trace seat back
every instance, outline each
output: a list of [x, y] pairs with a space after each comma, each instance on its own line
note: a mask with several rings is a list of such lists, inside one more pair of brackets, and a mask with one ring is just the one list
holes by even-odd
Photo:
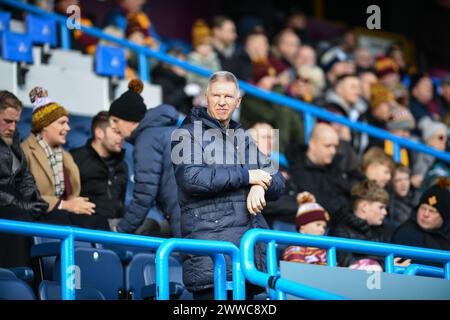
[[[75, 264], [79, 269], [79, 277], [81, 288], [86, 287], [95, 288], [99, 290], [107, 300], [117, 300], [121, 298], [123, 293], [123, 268], [120, 260], [116, 253], [110, 250], [78, 247], [79, 248], [75, 248]], [[59, 282], [61, 281], [61, 266], [60, 259], [58, 256], [53, 273], [53, 280]]]
[[29, 13], [26, 17], [27, 32], [32, 42], [38, 44], [48, 44], [52, 46], [57, 46], [57, 36], [56, 21], [52, 19], [48, 18], [41, 17], [30, 14]]
[[[130, 292], [132, 300], [140, 300], [144, 298], [142, 295], [143, 288], [156, 285], [156, 268], [155, 261], [156, 257], [154, 253], [137, 253], [125, 269], [125, 276], [126, 290]], [[184, 289], [182, 278], [182, 268], [181, 264], [177, 258], [171, 256], [169, 259], [169, 273], [170, 271], [169, 281], [173, 284], [170, 288], [177, 288], [181, 286]], [[184, 291], [177, 290], [176, 297], [173, 298], [178, 298]], [[171, 292], [171, 294], [175, 294], [175, 292]]]
[[124, 78], [125, 74], [126, 65], [125, 50], [122, 48], [113, 47], [102, 45], [97, 45], [95, 56], [95, 69], [97, 74], [105, 76]]
[[31, 288], [23, 281], [19, 279], [15, 278], [13, 272], [12, 275], [6, 272], [2, 271], [0, 273], [4, 276], [0, 278], [0, 300], [37, 300]]
[[10, 61], [19, 62], [26, 62], [32, 64], [33, 62], [32, 46], [32, 42], [28, 35], [16, 33], [8, 31], [3, 31], [1, 37], [2, 42], [1, 46], [2, 50], [2, 55], [3, 59]]
[[[61, 285], [59, 282], [47, 281], [42, 281], [39, 286], [39, 296], [40, 300], [62, 300], [61, 293]], [[76, 295], [76, 300], [106, 300], [104, 296], [98, 289], [94, 288], [86, 287], [82, 286], [80, 289], [76, 289], [75, 293]]]

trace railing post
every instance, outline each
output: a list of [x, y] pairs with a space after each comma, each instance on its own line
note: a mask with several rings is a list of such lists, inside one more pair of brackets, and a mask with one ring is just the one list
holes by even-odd
[[400, 163], [401, 161], [401, 149], [400, 145], [396, 142], [392, 141], [393, 145], [393, 158], [396, 163]]
[[61, 245], [61, 277], [62, 299], [65, 300], [75, 300], [75, 291], [76, 283], [80, 280], [76, 278], [81, 276], [77, 274], [75, 266], [74, 251], [74, 238], [71, 232], [66, 238], [62, 240]]
[[139, 65], [139, 75], [140, 79], [144, 82], [149, 82], [150, 79], [149, 74], [148, 60], [147, 56], [143, 53], [138, 53]]
[[214, 279], [215, 277], [214, 284], [214, 296], [215, 300], [227, 300], [226, 273], [226, 262], [224, 257], [223, 254], [216, 254], [214, 257]]
[[65, 23], [60, 23], [61, 42], [61, 46], [63, 50], [70, 50], [71, 46], [70, 32]]
[[328, 249], [327, 254], [327, 262], [329, 267], [336, 267], [337, 263], [336, 252], [336, 247], [332, 247]]
[[444, 275], [445, 279], [450, 280], [450, 262], [447, 262], [444, 267]]
[[310, 134], [314, 126], [315, 122], [314, 118], [309, 112], [305, 112], [304, 115], [304, 134], [305, 144], [308, 144], [309, 140]]
[[[267, 268], [269, 275], [273, 276], [277, 276], [278, 274], [276, 250], [276, 243], [275, 241], [271, 241], [267, 243]], [[269, 295], [272, 301], [273, 300], [283, 300], [283, 295], [281, 291], [277, 290], [269, 289]]]
[[385, 257], [385, 272], [388, 273], [394, 273], [394, 256], [395, 255], [391, 254]]
[[244, 273], [242, 269], [241, 258], [240, 254], [238, 252], [237, 254], [233, 253], [232, 255], [231, 253], [232, 265], [232, 273], [233, 279], [232, 283], [233, 287], [233, 300], [245, 300], [246, 296], [245, 295], [245, 277]]
[[170, 296], [169, 288], [168, 283], [169, 285], [169, 264], [168, 257], [170, 252], [164, 247], [164, 251], [161, 250], [163, 246], [160, 246], [157, 252], [156, 257], [156, 300], [169, 300]]

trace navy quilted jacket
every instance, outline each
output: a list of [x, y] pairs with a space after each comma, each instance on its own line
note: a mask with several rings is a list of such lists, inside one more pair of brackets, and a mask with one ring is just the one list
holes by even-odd
[[179, 236], [179, 221], [180, 211], [177, 194], [177, 188], [170, 156], [171, 152], [171, 133], [176, 127], [179, 115], [175, 108], [169, 105], [162, 105], [148, 110], [144, 118], [128, 140], [134, 147], [133, 151], [134, 171], [134, 182], [133, 197], [122, 220], [118, 226], [120, 232], [132, 233], [142, 224], [149, 210], [155, 202], [157, 206], [170, 220], [172, 231], [175, 236]]
[[[250, 165], [249, 156], [249, 148], [251, 143], [255, 147], [253, 141], [246, 139], [244, 150], [226, 140], [226, 130], [220, 126], [219, 122], [209, 116], [204, 108], [194, 108], [177, 132], [178, 138], [174, 138], [172, 143], [173, 153], [182, 155], [187, 160], [182, 163], [174, 163], [176, 180], [179, 188], [179, 198], [181, 210], [181, 231], [184, 238], [230, 241], [239, 247], [241, 238], [245, 232], [252, 228], [268, 228], [264, 218], [260, 213], [255, 217], [248, 212], [246, 202], [249, 189], [248, 169], [273, 169], [269, 160], [258, 151], [257, 161]], [[211, 258], [202, 256], [187, 255], [183, 265], [184, 284], [191, 291], [196, 291], [214, 287], [213, 266]], [[196, 134], [194, 139], [194, 122], [198, 123], [204, 132], [209, 129], [215, 129], [226, 143], [224, 147], [215, 153], [233, 154], [235, 160], [240, 157], [242, 161], [222, 161], [227, 164], [213, 163], [213, 153], [206, 152], [210, 142], [208, 138], [202, 138]], [[284, 179], [280, 173], [274, 170], [271, 185], [266, 194], [266, 200], [275, 200], [282, 194], [284, 187]], [[255, 258], [257, 266], [264, 269], [265, 265], [263, 258], [264, 251], [261, 245], [256, 247]], [[185, 149], [181, 152], [176, 148], [181, 145], [191, 147], [191, 152], [185, 153]], [[227, 256], [227, 278], [231, 281], [231, 268]], [[239, 123], [231, 121], [229, 129], [240, 129]], [[182, 144], [177, 144], [176, 140], [180, 140]]]

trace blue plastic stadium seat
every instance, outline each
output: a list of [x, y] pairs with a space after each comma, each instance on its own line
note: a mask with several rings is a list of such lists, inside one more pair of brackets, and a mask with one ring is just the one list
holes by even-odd
[[[61, 241], [58, 239], [39, 237], [36, 236], [32, 238], [33, 240], [33, 245], [31, 249], [31, 257], [39, 259], [39, 263], [40, 269], [38, 278], [41, 280], [51, 280], [53, 277], [53, 272], [56, 259], [60, 254], [60, 245]], [[91, 243], [75, 241], [75, 247], [83, 247], [92, 248], [93, 246]]]
[[5, 31], [9, 31], [10, 27], [10, 23], [11, 13], [9, 12], [0, 12], [0, 34]]
[[0, 268], [0, 300], [35, 300], [36, 298], [31, 288], [22, 280], [17, 278], [14, 272], [8, 269]]
[[113, 47], [102, 45], [97, 45], [95, 55], [95, 69], [97, 74], [105, 76], [114, 77], [124, 78], [125, 74], [126, 64], [125, 51], [123, 48]]
[[76, 130], [70, 130], [68, 134], [66, 143], [64, 147], [67, 150], [80, 147], [85, 145], [90, 136], [84, 132]]
[[7, 31], [3, 32], [2, 31], [1, 40], [2, 56], [5, 60], [17, 62], [24, 62], [32, 64], [33, 63], [32, 46], [32, 42], [28, 35]]
[[56, 20], [46, 17], [41, 17], [30, 14], [29, 13], [26, 17], [27, 32], [32, 42], [38, 44], [48, 44], [54, 47], [57, 45], [57, 41]]
[[[75, 263], [80, 269], [80, 277], [81, 287], [97, 288], [104, 296], [108, 300], [117, 300], [121, 298], [123, 294], [123, 270], [121, 262], [118, 256], [113, 251], [109, 250], [90, 248], [75, 248]], [[53, 280], [59, 282], [61, 281], [60, 260], [59, 257], [56, 262], [53, 274]]]
[[[39, 296], [40, 300], [62, 300], [61, 289], [61, 284], [58, 282], [46, 281], [42, 281], [39, 286]], [[76, 300], [106, 300], [104, 296], [100, 291], [95, 288], [86, 287], [82, 286], [80, 289], [75, 289], [75, 294]]]
[[[151, 253], [137, 253], [129, 264], [125, 269], [125, 276], [126, 290], [130, 292], [133, 300], [150, 299], [156, 298], [156, 289], [155, 254]], [[171, 299], [192, 299], [192, 296], [185, 290], [182, 279], [182, 267], [179, 260], [176, 258], [171, 256], [169, 260], [169, 282]]]

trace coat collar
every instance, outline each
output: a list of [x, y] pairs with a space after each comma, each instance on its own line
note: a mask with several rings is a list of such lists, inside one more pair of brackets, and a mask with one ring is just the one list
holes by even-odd
[[[49, 161], [45, 153], [45, 152], [39, 144], [35, 135], [32, 132], [26, 140], [33, 156], [39, 164], [47, 176], [52, 182], [53, 180], [53, 176], [49, 162]], [[65, 154], [63, 151], [63, 162], [65, 159]]]

